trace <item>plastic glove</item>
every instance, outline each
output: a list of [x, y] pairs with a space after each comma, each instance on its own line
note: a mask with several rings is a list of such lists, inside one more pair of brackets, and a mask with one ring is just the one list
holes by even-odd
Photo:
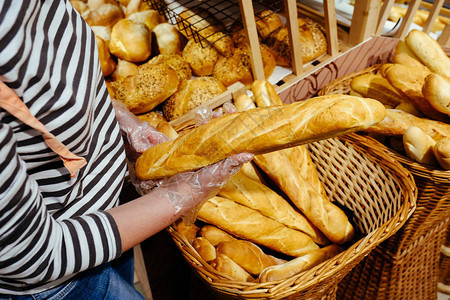
[[135, 162], [138, 157], [148, 148], [157, 144], [170, 140], [170, 138], [164, 134], [158, 131], [152, 126], [147, 123], [149, 122], [143, 122], [132, 113], [128, 109], [124, 103], [113, 99], [112, 102], [122, 135], [124, 136], [125, 149], [127, 157], [131, 162]]
[[227, 102], [223, 104], [223, 106], [215, 111], [208, 107], [199, 107], [195, 110], [194, 121], [196, 126], [199, 126], [208, 123], [211, 119], [216, 118], [221, 116], [225, 113], [237, 113], [237, 109], [232, 103], [228, 102]]
[[240, 168], [243, 164], [252, 160], [254, 154], [245, 153], [241, 153], [229, 157], [219, 162], [202, 168], [196, 171], [177, 174], [160, 182], [160, 186], [152, 191], [159, 197], [167, 197], [170, 202], [175, 206], [176, 213], [184, 217], [184, 221], [188, 224], [195, 222], [197, 213], [204, 201], [216, 195], [231, 176], [238, 172]]

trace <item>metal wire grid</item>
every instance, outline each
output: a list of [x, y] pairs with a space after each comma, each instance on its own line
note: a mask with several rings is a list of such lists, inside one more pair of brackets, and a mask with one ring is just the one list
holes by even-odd
[[[200, 28], [198, 23], [205, 19], [212, 26], [219, 25], [220, 30], [225, 34], [222, 38], [226, 36], [230, 36], [236, 31], [242, 28], [240, 5], [238, 0], [147, 0], [147, 2], [153, 9], [157, 10], [160, 14], [165, 16], [169, 23], [176, 25], [181, 32], [188, 38], [192, 38], [204, 47], [207, 47], [212, 45], [208, 38], [213, 34], [207, 27]], [[258, 13], [264, 10], [270, 10], [275, 13], [283, 9], [284, 5], [282, 0], [277, 0], [273, 1], [267, 0], [252, 1], [255, 13], [255, 20], [259, 21]], [[195, 13], [195, 14], [186, 18], [181, 17], [180, 14], [184, 9], [188, 9]], [[216, 38], [213, 43], [217, 42], [221, 38]]]

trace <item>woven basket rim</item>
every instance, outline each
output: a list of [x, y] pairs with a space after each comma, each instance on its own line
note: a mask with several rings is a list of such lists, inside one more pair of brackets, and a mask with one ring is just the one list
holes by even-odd
[[[354, 262], [358, 262], [378, 245], [398, 231], [412, 214], [416, 207], [417, 189], [412, 174], [390, 155], [389, 151], [363, 136], [353, 133], [337, 138], [345, 143], [349, 143], [365, 155], [372, 156], [382, 167], [390, 170], [402, 179], [398, 181], [402, 186], [402, 196], [403, 201], [397, 212], [386, 222], [354, 243], [347, 249], [330, 259], [306, 271], [291, 277], [285, 280], [262, 283], [248, 282], [239, 282], [219, 273], [203, 260], [183, 235], [178, 232], [174, 227], [170, 226], [168, 231], [191, 267], [209, 284], [215, 289], [228, 294], [247, 299], [255, 299], [262, 296], [266, 299], [281, 299], [277, 293], [283, 292], [285, 297], [303, 292], [334, 275], [339, 271], [346, 268]], [[285, 290], [290, 287], [288, 295]]]

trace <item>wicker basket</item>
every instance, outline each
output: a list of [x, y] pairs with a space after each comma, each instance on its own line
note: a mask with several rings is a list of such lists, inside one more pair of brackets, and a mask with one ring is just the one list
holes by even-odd
[[[441, 247], [445, 241], [445, 232], [450, 216], [450, 171], [444, 171], [420, 164], [401, 154], [389, 149], [380, 143], [371, 139], [377, 146], [386, 148], [390, 153], [389, 155], [401, 163], [413, 176], [418, 189], [417, 208], [405, 225], [393, 236], [379, 246], [340, 283], [338, 294], [338, 299], [435, 299], [439, 274], [439, 262]], [[318, 94], [349, 94], [351, 80], [358, 75], [366, 73], [376, 73], [381, 65], [375, 65], [368, 68], [333, 81], [323, 88]]]
[[441, 253], [439, 267], [440, 273], [439, 271], [438, 287], [438, 291], [450, 295], [450, 223], [448, 227], [447, 226], [446, 239], [445, 243], [441, 248]]
[[354, 133], [343, 137], [324, 140], [307, 145], [329, 198], [350, 210], [350, 221], [361, 234], [361, 238], [351, 245], [344, 252], [309, 270], [285, 280], [265, 283], [237, 282], [219, 273], [205, 262], [188, 242], [184, 236], [171, 227], [168, 230], [190, 266], [206, 285], [214, 291], [218, 299], [335, 299], [337, 286], [341, 279], [378, 245], [398, 231], [415, 209], [417, 191], [411, 174], [396, 161], [389, 156], [384, 148], [380, 148], [371, 141]]

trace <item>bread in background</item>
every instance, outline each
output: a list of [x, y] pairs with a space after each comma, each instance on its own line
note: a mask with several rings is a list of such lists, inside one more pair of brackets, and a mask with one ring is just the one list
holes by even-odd
[[139, 66], [138, 70], [135, 76], [130, 76], [121, 81], [111, 83], [111, 87], [114, 89], [115, 99], [124, 102], [130, 111], [136, 114], [140, 114], [148, 112], [163, 102], [169, 97], [176, 92], [179, 84], [179, 79], [176, 71], [165, 63], [160, 63], [158, 64], [146, 64]]
[[216, 257], [216, 249], [206, 238], [200, 237], [196, 237], [191, 243], [193, 247], [204, 261], [208, 262], [214, 260]]
[[450, 138], [446, 138], [448, 139], [443, 139], [437, 142], [434, 147], [433, 150], [436, 158], [441, 167], [445, 170], [450, 170]]
[[163, 112], [166, 119], [170, 121], [175, 119], [183, 115], [189, 111], [203, 104], [224, 92], [226, 89], [222, 83], [213, 77], [204, 76], [202, 77], [198, 77], [191, 80], [186, 80], [181, 83], [178, 90], [164, 103]]
[[192, 70], [189, 64], [180, 54], [172, 53], [164, 53], [153, 57], [145, 64], [165, 63], [174, 69], [179, 77], [180, 83], [184, 81], [192, 78]]
[[407, 129], [403, 135], [403, 143], [406, 155], [415, 161], [424, 164], [432, 165], [436, 165], [436, 160], [433, 151], [433, 149], [436, 143], [430, 136], [426, 134], [418, 127], [412, 126]]
[[[324, 33], [323, 33], [319, 24], [307, 18], [298, 18], [301, 45], [302, 61], [304, 63], [310, 62], [326, 52], [327, 48], [327, 42]], [[285, 66], [291, 66], [291, 59], [289, 35], [287, 26], [286, 24], [281, 27], [270, 34], [263, 42], [268, 45], [274, 54], [278, 65]]]
[[182, 55], [185, 60], [189, 63], [192, 69], [194, 74], [198, 76], [205, 76], [212, 75], [214, 70], [214, 66], [220, 57], [220, 55], [214, 47], [210, 46], [202, 46], [202, 44], [195, 41], [196, 40], [191, 39], [187, 43], [183, 50]]
[[128, 19], [122, 19], [113, 26], [111, 34], [110, 51], [113, 55], [121, 59], [131, 62], [142, 62], [148, 59], [151, 53], [151, 35], [146, 25], [142, 23], [137, 23]]
[[177, 29], [176, 26], [168, 23], [160, 23], [153, 28], [153, 32], [155, 36], [155, 40], [157, 48], [157, 53], [162, 54], [181, 54], [181, 48], [182, 42], [180, 33]]
[[123, 80], [127, 77], [136, 75], [136, 74], [138, 70], [138, 65], [134, 63], [126, 61], [126, 60], [119, 59], [118, 58], [116, 67], [114, 71], [111, 75], [111, 79], [114, 81], [119, 81]]
[[99, 6], [98, 8], [85, 10], [81, 15], [86, 22], [90, 26], [104, 26], [113, 27], [117, 22], [125, 17], [124, 13], [118, 4], [106, 3]]
[[219, 254], [215, 259], [210, 262], [211, 266], [220, 273], [222, 273], [238, 281], [249, 282], [255, 281], [253, 277], [241, 267], [227, 256], [223, 254]]
[[428, 75], [425, 79], [424, 85], [422, 87], [422, 92], [424, 96], [429, 102], [434, 109], [449, 116], [450, 114], [450, 79], [434, 73]]
[[221, 229], [217, 228], [217, 227], [212, 225], [206, 224], [199, 230], [198, 235], [207, 239], [213, 246], [217, 246], [220, 242], [234, 241], [236, 238]]
[[127, 17], [129, 19], [137, 23], [142, 23], [146, 25], [150, 32], [152, 32], [154, 28], [155, 27], [159, 24], [164, 22], [163, 18], [159, 15], [158, 11], [154, 10], [146, 10], [142, 11], [139, 11], [132, 14]]

